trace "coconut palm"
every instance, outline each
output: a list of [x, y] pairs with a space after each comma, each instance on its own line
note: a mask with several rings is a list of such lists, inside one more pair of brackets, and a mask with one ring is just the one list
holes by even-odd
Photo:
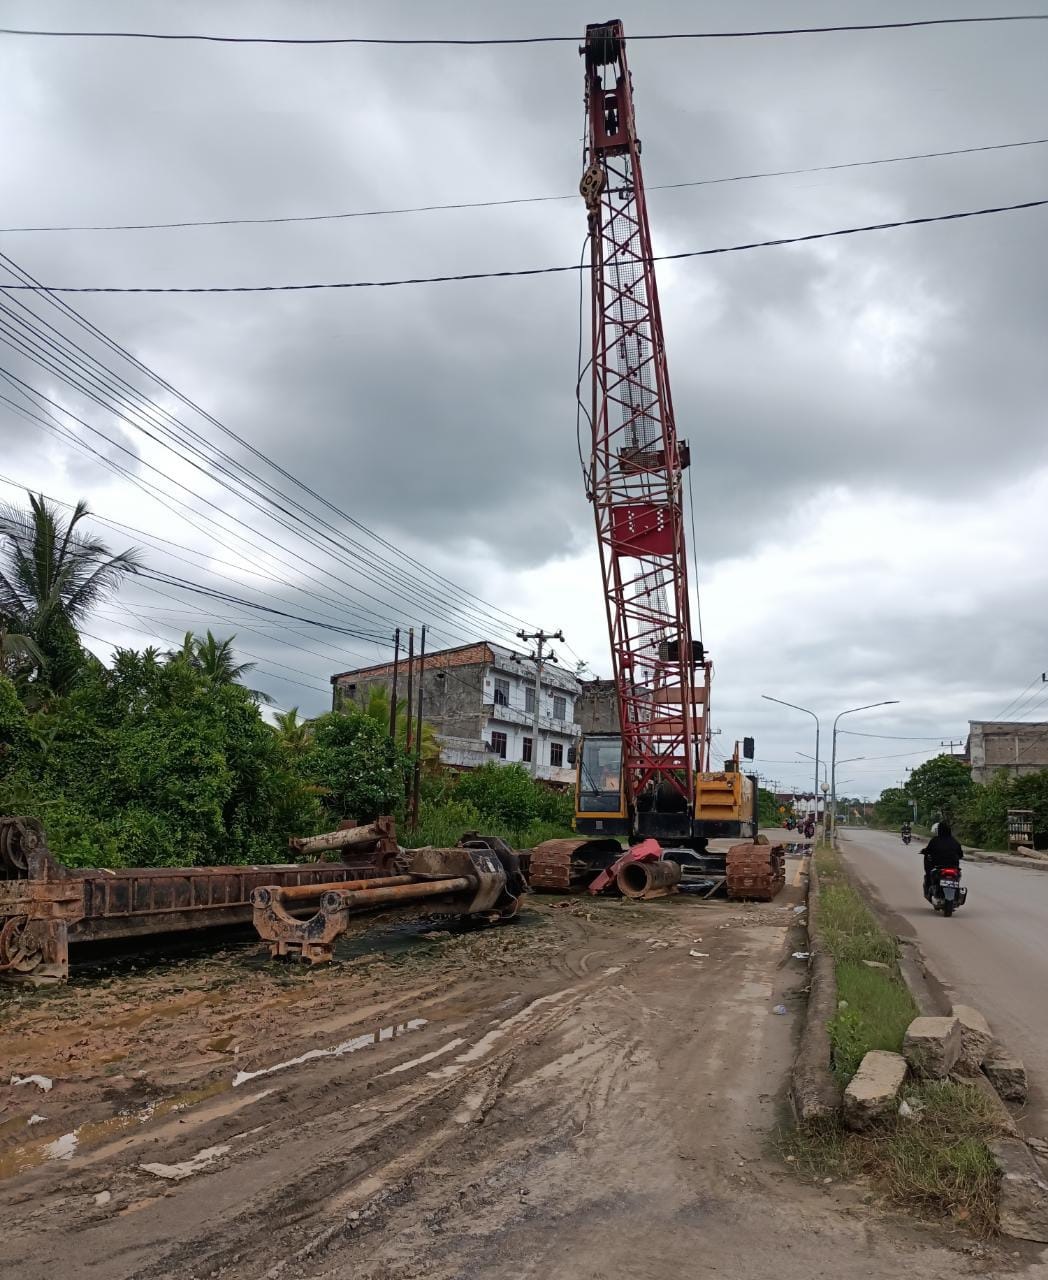
[[[167, 657], [169, 661], [185, 663], [201, 674], [210, 685], [219, 686], [242, 683], [243, 677], [256, 667], [254, 662], [236, 663], [233, 647], [235, 636], [219, 641], [208, 629], [204, 638], [196, 637], [192, 631], [186, 631], [181, 648], [168, 652]], [[251, 696], [260, 702], [269, 704], [272, 700], [269, 695], [261, 691], [248, 689]]]
[[312, 728], [310, 722], [298, 720], [298, 708], [294, 707], [287, 711], [275, 713], [273, 729], [285, 752], [292, 757], [302, 756], [309, 747], [312, 740]]
[[[105, 543], [80, 526], [90, 513], [85, 501], [78, 502], [68, 520], [40, 495], [29, 494], [29, 510], [11, 506], [0, 508], [0, 622], [17, 649], [37, 667], [37, 677], [46, 672], [46, 682], [54, 692], [63, 693], [72, 682], [83, 659], [76, 630], [93, 608], [116, 590], [125, 575], [137, 572], [141, 562], [134, 548], [114, 555]], [[35, 648], [26, 648], [25, 639]]]

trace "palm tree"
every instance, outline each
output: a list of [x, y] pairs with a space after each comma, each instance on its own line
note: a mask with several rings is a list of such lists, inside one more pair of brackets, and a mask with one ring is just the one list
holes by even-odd
[[[365, 715], [388, 730], [390, 715], [390, 692], [380, 686], [372, 686], [368, 691], [368, 700], [363, 709]], [[421, 759], [426, 769], [433, 770], [439, 766], [441, 747], [432, 724], [424, 720], [422, 726], [422, 740]], [[407, 744], [408, 720], [406, 699], [398, 699], [397, 705], [395, 739], [398, 744]], [[410, 727], [413, 741], [417, 724], [413, 716]], [[415, 748], [413, 742], [412, 755]]]
[[[79, 501], [67, 521], [42, 496], [29, 494], [29, 510], [10, 506], [0, 508], [0, 620], [10, 639], [20, 637], [16, 647], [36, 665], [38, 679], [46, 671], [46, 682], [54, 692], [63, 693], [72, 682], [83, 659], [76, 629], [96, 605], [116, 590], [125, 575], [137, 572], [141, 562], [134, 548], [114, 555], [103, 541], [78, 527], [90, 514], [86, 502]], [[27, 638], [35, 648], [35, 654], [24, 646]]]
[[[256, 664], [252, 662], [236, 663], [233, 649], [234, 637], [219, 641], [208, 629], [204, 638], [197, 637], [190, 631], [186, 632], [180, 649], [167, 652], [167, 659], [173, 662], [184, 662], [202, 675], [207, 683], [217, 687], [241, 683], [244, 676], [254, 669]], [[260, 702], [269, 704], [272, 700], [269, 695], [261, 691], [248, 689], [251, 696]]]
[[298, 720], [298, 708], [294, 707], [287, 711], [275, 713], [273, 729], [285, 752], [292, 757], [302, 756], [308, 748], [312, 740], [312, 728], [310, 722]]

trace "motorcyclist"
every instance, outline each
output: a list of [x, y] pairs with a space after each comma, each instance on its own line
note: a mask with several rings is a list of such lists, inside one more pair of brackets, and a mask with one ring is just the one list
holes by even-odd
[[904, 821], [901, 825], [901, 837], [904, 839], [911, 836], [911, 823], [908, 821]]
[[964, 855], [961, 845], [953, 836], [949, 823], [944, 820], [936, 824], [932, 838], [922, 852], [924, 859], [924, 892], [926, 897], [930, 892], [933, 872], [948, 868], [959, 869], [959, 864]]

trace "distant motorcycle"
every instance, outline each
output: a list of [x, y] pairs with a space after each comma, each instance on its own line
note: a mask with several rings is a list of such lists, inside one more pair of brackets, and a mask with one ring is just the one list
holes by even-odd
[[912, 837], [910, 833], [907, 832], [902, 834], [902, 842], [907, 846], [911, 843]]
[[803, 828], [803, 835], [809, 840], [813, 838], [815, 833], [815, 825], [814, 821], [808, 821]]
[[959, 868], [934, 868], [930, 874], [925, 896], [936, 912], [940, 912], [946, 917], [951, 917], [955, 910], [965, 904], [968, 890], [961, 884], [961, 873]]

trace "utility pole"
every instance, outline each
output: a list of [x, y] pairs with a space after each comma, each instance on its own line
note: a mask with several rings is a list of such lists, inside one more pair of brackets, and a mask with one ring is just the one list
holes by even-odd
[[[422, 625], [421, 632], [419, 654], [419, 667], [417, 705], [417, 723], [414, 747], [415, 751], [409, 811], [409, 826], [412, 831], [417, 830], [419, 811], [423, 722], [423, 681], [425, 665], [426, 635], [426, 626]], [[413, 710], [409, 705], [408, 710], [409, 721]]]
[[405, 749], [410, 757], [412, 742], [413, 676], [414, 664], [414, 627], [409, 629], [408, 647], [407, 694], [405, 742]]
[[401, 632], [399, 626], [395, 629], [394, 644], [394, 654], [391, 689], [389, 723], [389, 735], [392, 742], [396, 745], [396, 719], [400, 645]]
[[956, 741], [950, 740], [949, 742], [941, 741], [940, 745], [944, 747], [948, 747], [952, 758], [953, 755], [953, 748], [956, 746], [962, 746], [964, 745], [963, 741]]
[[541, 676], [544, 663], [547, 658], [554, 663], [558, 661], [555, 654], [544, 652], [547, 641], [555, 639], [563, 643], [564, 639], [562, 631], [547, 633], [540, 629], [534, 633], [527, 633], [522, 630], [515, 633], [524, 642], [535, 641], [535, 652], [531, 655], [535, 663], [535, 702], [533, 718], [533, 733], [531, 767], [532, 778], [538, 778], [539, 754], [539, 732], [541, 697]]

